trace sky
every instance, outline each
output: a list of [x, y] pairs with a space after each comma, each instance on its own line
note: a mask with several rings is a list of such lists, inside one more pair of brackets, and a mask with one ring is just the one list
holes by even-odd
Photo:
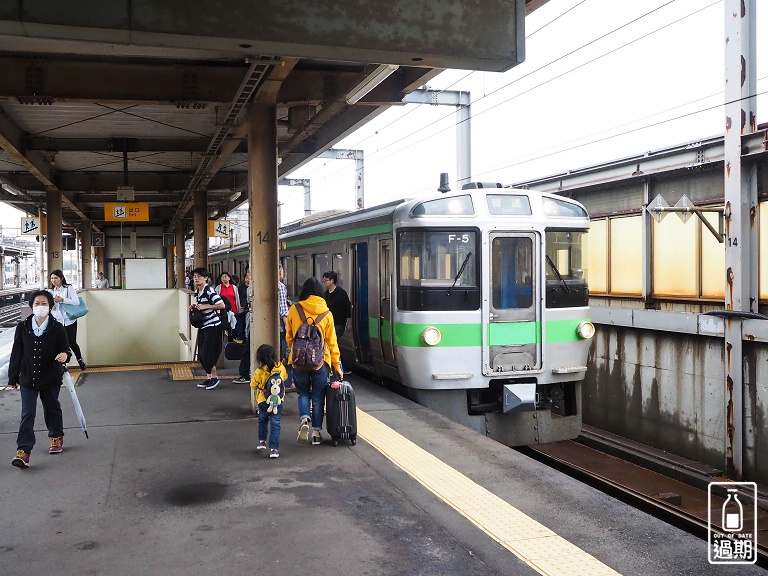
[[[511, 184], [722, 134], [724, 123], [724, 0], [552, 0], [526, 18], [526, 61], [505, 73], [446, 70], [429, 83], [432, 90], [469, 90], [472, 102], [471, 137], [472, 180]], [[337, 144], [334, 148], [363, 150], [365, 158], [365, 205], [369, 207], [395, 199], [433, 194], [438, 187], [440, 172], [448, 172], [452, 189], [456, 190], [456, 115], [453, 107], [409, 104], [393, 107]], [[313, 211], [355, 208], [355, 161], [316, 159], [289, 176], [311, 181]], [[303, 187], [279, 187], [283, 224], [303, 217]], [[757, 54], [768, 54], [768, 0], [757, 0]], [[0, 225], [17, 229], [22, 213], [0, 204]], [[768, 92], [768, 57], [757, 60], [757, 93]], [[762, 93], [757, 100], [758, 123], [768, 122], [768, 95]]]
[[[471, 93], [471, 148], [472, 180], [512, 184], [721, 134], [724, 126], [724, 5], [722, 0], [638, 0], [630, 3], [611, 0], [551, 0], [526, 19], [526, 61], [504, 74], [447, 70], [429, 83], [432, 90], [465, 90]], [[365, 151], [365, 207], [395, 199], [435, 193], [441, 172], [448, 172], [452, 189], [456, 190], [456, 117], [452, 106], [408, 105], [394, 107], [334, 146]], [[310, 178], [313, 210], [355, 209], [355, 162], [350, 160], [315, 160], [291, 174], [291, 178]], [[303, 217], [303, 188], [279, 187], [283, 224]], [[757, 54], [768, 54], [768, 4], [766, 0], [757, 1]], [[757, 93], [768, 91], [768, 58], [757, 59]], [[768, 96], [762, 94], [757, 101], [758, 123], [768, 122]]]

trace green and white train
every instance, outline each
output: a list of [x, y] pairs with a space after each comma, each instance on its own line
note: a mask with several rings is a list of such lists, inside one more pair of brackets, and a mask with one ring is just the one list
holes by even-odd
[[[589, 347], [594, 328], [589, 318], [585, 255], [589, 217], [579, 203], [559, 196], [474, 182], [458, 192], [427, 198], [402, 200], [355, 212], [316, 214], [280, 229], [280, 257], [290, 298], [296, 300], [305, 278], [335, 269], [353, 304], [352, 330], [340, 342], [346, 368], [401, 383], [409, 398], [510, 446], [550, 442], [577, 437], [581, 428], [580, 382], [586, 374]], [[246, 246], [210, 253], [211, 269], [237, 270], [248, 257]]]

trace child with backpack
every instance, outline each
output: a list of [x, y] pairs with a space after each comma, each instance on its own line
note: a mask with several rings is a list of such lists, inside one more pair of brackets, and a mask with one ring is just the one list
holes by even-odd
[[263, 344], [257, 349], [256, 358], [259, 368], [255, 370], [250, 385], [256, 392], [256, 397], [258, 405], [258, 435], [259, 441], [256, 449], [270, 449], [269, 458], [279, 458], [279, 440], [281, 428], [281, 418], [285, 393], [285, 382], [287, 378], [287, 373], [285, 368], [279, 360], [273, 347], [267, 344]]
[[[288, 363], [293, 367], [294, 383], [298, 397], [298, 407], [301, 421], [297, 442], [309, 442], [310, 424], [312, 431], [311, 445], [316, 446], [322, 443], [321, 431], [324, 417], [325, 390], [328, 384], [329, 370], [333, 369], [336, 380], [342, 380], [339, 351], [334, 326], [334, 320], [323, 297], [324, 290], [319, 280], [311, 276], [303, 284], [298, 303], [291, 307], [286, 318], [286, 340], [291, 351]], [[310, 400], [312, 405], [312, 411], [310, 416]]]

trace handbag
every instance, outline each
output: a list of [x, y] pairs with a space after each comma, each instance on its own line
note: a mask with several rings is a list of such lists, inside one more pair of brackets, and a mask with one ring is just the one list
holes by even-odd
[[195, 308], [190, 310], [189, 315], [190, 323], [193, 327], [197, 328], [201, 328], [203, 326], [205, 319], [203, 311]]
[[86, 304], [82, 297], [78, 296], [79, 303], [76, 305], [61, 303], [60, 306], [70, 319], [77, 319], [84, 316], [88, 313], [89, 309]]

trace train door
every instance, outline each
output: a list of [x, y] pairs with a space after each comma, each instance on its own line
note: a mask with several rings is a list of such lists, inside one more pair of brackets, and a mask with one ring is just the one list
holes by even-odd
[[352, 283], [353, 289], [351, 294], [353, 309], [353, 326], [352, 333], [358, 362], [362, 364], [372, 366], [372, 357], [369, 327], [369, 301], [368, 296], [369, 292], [368, 281], [368, 243], [357, 243], [351, 245], [352, 253]]
[[484, 267], [484, 283], [489, 293], [483, 304], [484, 320], [483, 372], [487, 375], [503, 373], [534, 371], [541, 367], [541, 344], [542, 336], [539, 288], [539, 244], [535, 233], [490, 232], [488, 261]]
[[394, 350], [394, 335], [392, 291], [392, 273], [391, 240], [381, 240], [379, 246], [379, 295], [380, 299], [379, 306], [379, 336], [382, 356], [386, 365], [397, 366]]

